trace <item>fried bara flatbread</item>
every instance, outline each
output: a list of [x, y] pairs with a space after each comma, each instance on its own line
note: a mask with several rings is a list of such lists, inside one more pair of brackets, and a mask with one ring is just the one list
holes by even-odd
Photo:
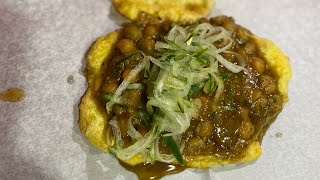
[[158, 1], [154, 0], [113, 0], [113, 3], [118, 12], [129, 19], [136, 20], [141, 12], [145, 12], [154, 16], [159, 17], [166, 20], [177, 22], [193, 22], [200, 18], [205, 17], [209, 14], [216, 0], [162, 0]]
[[[79, 123], [81, 131], [90, 142], [96, 147], [106, 152], [108, 151], [107, 138], [108, 124], [109, 117], [107, 117], [104, 109], [105, 107], [99, 103], [96, 97], [101, 85], [103, 77], [102, 72], [105, 70], [111, 55], [120, 36], [119, 31], [115, 31], [104, 37], [98, 38], [91, 48], [86, 58], [87, 62], [86, 72], [86, 76], [88, 83], [88, 88], [80, 103], [80, 119]], [[255, 36], [252, 38], [254, 38], [267, 62], [269, 67], [273, 70], [277, 77], [277, 83], [279, 90], [282, 95], [284, 103], [288, 101], [288, 83], [291, 76], [291, 71], [288, 58], [282, 52], [272, 41]], [[214, 156], [184, 156], [185, 163], [188, 167], [205, 168], [217, 165], [249, 162], [258, 158], [261, 154], [260, 139], [258, 138], [250, 144], [243, 154], [242, 158], [235, 160], [224, 160]], [[139, 154], [124, 162], [131, 165], [136, 165], [144, 162], [144, 157]]]

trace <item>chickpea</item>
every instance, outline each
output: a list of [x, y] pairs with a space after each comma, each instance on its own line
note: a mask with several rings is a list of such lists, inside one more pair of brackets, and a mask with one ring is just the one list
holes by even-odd
[[205, 146], [205, 145], [204, 141], [200, 138], [196, 137], [192, 137], [194, 138], [190, 138], [187, 143], [187, 147], [191, 149], [200, 148]]
[[264, 95], [263, 95], [259, 98], [260, 99], [256, 101], [255, 105], [259, 108], [265, 108], [268, 104], [268, 100], [266, 96]]
[[249, 40], [249, 36], [250, 32], [239, 26], [236, 32], [237, 33], [237, 37], [240, 41], [240, 42], [244, 43]]
[[241, 56], [247, 65], [248, 63], [249, 65], [249, 60], [248, 55], [245, 50], [246, 49], [241, 48], [243, 49], [239, 49], [239, 52], [238, 52]]
[[145, 28], [143, 31], [143, 35], [147, 37], [148, 36], [155, 38], [158, 36], [158, 32], [156, 27], [151, 25], [150, 25], [146, 27]]
[[212, 135], [213, 130], [213, 126], [211, 122], [209, 121], [202, 121], [201, 123], [200, 121], [196, 129], [195, 133], [197, 136], [204, 137], [208, 137]]
[[240, 113], [239, 111], [241, 118], [245, 121], [250, 121], [249, 114], [249, 109], [247, 107], [243, 107], [240, 109]]
[[277, 95], [273, 95], [271, 99], [272, 99], [272, 103], [279, 104], [281, 107], [282, 103], [282, 99], [281, 96], [276, 94]]
[[201, 23], [209, 23], [209, 20], [206, 18], [200, 18], [199, 21]]
[[271, 94], [276, 92], [277, 88], [277, 86], [273, 78], [267, 75], [262, 75], [260, 76], [259, 77], [259, 85], [263, 91], [267, 94]]
[[249, 115], [249, 109], [246, 107], [240, 109], [240, 115], [242, 119], [242, 121], [241, 125], [239, 129], [239, 133], [241, 137], [241, 138], [246, 139], [250, 138], [250, 137], [254, 132], [255, 127], [254, 126], [251, 121]]
[[225, 127], [218, 125], [219, 126], [215, 126], [214, 130], [213, 137], [214, 142], [223, 146], [229, 146], [233, 144], [234, 142], [233, 138], [230, 135], [230, 130]]
[[133, 107], [129, 106], [127, 108], [127, 112], [130, 114], [134, 114], [136, 111]]
[[213, 25], [221, 25], [225, 23], [226, 22], [234, 22], [233, 18], [232, 17], [222, 16], [218, 16], [210, 19], [210, 23]]
[[261, 97], [262, 93], [262, 91], [258, 89], [254, 89], [251, 94], [251, 98], [253, 102], [255, 102]]
[[251, 63], [252, 69], [256, 72], [260, 74], [264, 73], [265, 69], [265, 63], [263, 59], [257, 57], [253, 57], [255, 58], [252, 58], [252, 62]]
[[208, 108], [210, 106], [210, 102], [208, 98], [204, 95], [200, 95], [200, 96], [196, 98], [199, 99], [201, 101], [201, 105], [202, 109]]
[[[127, 106], [131, 106], [135, 108], [139, 108], [142, 104], [142, 98], [141, 100], [142, 92], [139, 90], [126, 90], [123, 94], [123, 98], [126, 100], [125, 103]], [[127, 111], [129, 111], [128, 109]]]
[[152, 38], [148, 37], [144, 37], [140, 39], [139, 38], [138, 45], [139, 49], [141, 50], [145, 53], [149, 55], [153, 55], [155, 46], [155, 42]]
[[120, 115], [125, 113], [126, 111], [124, 107], [118, 104], [115, 104], [112, 110], [115, 114], [119, 116]]
[[245, 47], [244, 48], [246, 53], [249, 54], [254, 54], [256, 49], [256, 46], [253, 42], [249, 41], [245, 43]]
[[118, 50], [119, 49], [121, 53], [126, 54], [130, 53], [136, 50], [136, 49], [135, 45], [133, 41], [129, 39], [122, 39], [122, 41], [121, 39], [117, 45]]
[[240, 137], [244, 139], [249, 139], [251, 137], [255, 130], [255, 128], [251, 121], [250, 120], [248, 121], [242, 121], [239, 131]]
[[102, 87], [102, 90], [103, 92], [111, 94], [114, 93], [117, 89], [119, 85], [118, 84], [115, 80], [115, 82], [111, 81], [113, 82], [109, 82], [105, 83]]
[[228, 21], [224, 23], [224, 26], [226, 30], [233, 32], [235, 32], [237, 28], [234, 22], [232, 21]]
[[142, 35], [141, 30], [137, 26], [133, 24], [131, 24], [127, 25], [124, 29], [124, 37], [133, 41], [135, 41], [141, 37]]
[[199, 99], [201, 102], [201, 108], [199, 113], [199, 117], [201, 117], [196, 119], [206, 118], [208, 116], [208, 112], [209, 114], [212, 110], [212, 106], [209, 100], [206, 96], [202, 95], [196, 98]]

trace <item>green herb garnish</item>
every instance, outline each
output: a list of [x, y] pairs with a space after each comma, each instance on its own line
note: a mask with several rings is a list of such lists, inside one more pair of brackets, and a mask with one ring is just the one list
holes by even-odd
[[191, 88], [189, 92], [188, 97], [190, 97], [195, 94], [201, 91], [201, 88], [199, 86], [195, 85], [191, 85]]
[[132, 57], [136, 54], [140, 53], [140, 51], [135, 51], [133, 52], [128, 54], [122, 57], [114, 63], [116, 64], [114, 65], [119, 65], [130, 59], [132, 58], [130, 57]]
[[163, 140], [164, 140], [165, 144], [177, 160], [178, 161], [180, 165], [184, 165], [184, 161], [182, 157], [182, 155], [178, 146], [175, 141], [172, 137], [173, 136], [162, 136]]
[[106, 93], [102, 93], [101, 96], [102, 100], [106, 102], [110, 101], [112, 99], [113, 95], [113, 94]]
[[216, 90], [217, 86], [212, 75], [210, 73], [208, 74], [209, 78], [209, 79], [203, 89], [204, 92], [210, 94], [211, 94]]
[[202, 56], [206, 51], [207, 53], [208, 48], [204, 48], [206, 49], [203, 49], [197, 52], [196, 51], [194, 55], [195, 57], [199, 57]]
[[232, 75], [232, 73], [228, 72], [220, 72], [219, 75], [224, 81], [228, 80]]
[[141, 119], [146, 125], [150, 125], [152, 121], [152, 117], [146, 112], [144, 111], [142, 111], [138, 113], [140, 118], [141, 118]]

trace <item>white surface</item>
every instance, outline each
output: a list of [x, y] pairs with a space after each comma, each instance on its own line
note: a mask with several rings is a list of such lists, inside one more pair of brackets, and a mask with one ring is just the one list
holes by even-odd
[[[77, 124], [78, 118], [78, 102], [86, 87], [85, 80], [82, 74], [85, 53], [96, 38], [114, 30], [118, 27], [114, 20], [116, 15], [108, 0], [54, 0], [0, 0], [0, 91], [12, 87], [20, 87], [26, 90], [27, 95], [25, 100], [19, 103], [10, 103], [0, 102], [0, 179], [48, 179], [52, 180], [69, 179], [134, 179], [134, 174], [124, 171], [112, 156], [106, 155], [91, 147], [79, 133]], [[218, 173], [205, 171], [195, 173], [190, 171], [164, 178], [169, 179], [183, 178], [196, 179], [320, 179], [320, 125], [319, 121], [320, 113], [320, 60], [320, 0], [314, 0], [218, 0], [213, 14], [224, 14], [233, 16], [238, 23], [246, 27], [256, 34], [275, 41], [279, 46], [290, 58], [293, 71], [293, 75], [290, 85], [290, 101], [269, 130], [263, 141], [263, 155], [256, 163], [242, 168]], [[73, 86], [67, 83], [68, 75], [73, 75], [75, 80]], [[278, 139], [273, 136], [278, 132], [283, 132], [283, 138]]]

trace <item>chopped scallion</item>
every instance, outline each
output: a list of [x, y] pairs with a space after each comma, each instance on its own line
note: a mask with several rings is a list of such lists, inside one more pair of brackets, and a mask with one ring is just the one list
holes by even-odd
[[224, 81], [228, 80], [232, 75], [232, 73], [228, 72], [220, 72], [219, 75]]
[[140, 118], [141, 118], [141, 119], [146, 125], [150, 125], [152, 121], [152, 119], [150, 118], [152, 118], [147, 112], [143, 111], [142, 111], [138, 113]]
[[135, 51], [133, 52], [128, 54], [122, 57], [114, 63], [116, 64], [114, 65], [119, 65], [130, 59], [132, 59], [130, 58], [137, 54], [141, 52], [139, 51]]
[[175, 141], [172, 137], [173, 136], [164, 136], [162, 137], [165, 143], [165, 144], [174, 156], [179, 163], [180, 165], [184, 165], [184, 161], [182, 157], [182, 155], [178, 146]]
[[201, 88], [199, 86], [195, 85], [191, 85], [191, 88], [188, 95], [190, 97], [195, 94], [201, 91]]
[[112, 99], [113, 95], [113, 94], [106, 93], [102, 93], [101, 96], [102, 100], [106, 102], [110, 101]]

